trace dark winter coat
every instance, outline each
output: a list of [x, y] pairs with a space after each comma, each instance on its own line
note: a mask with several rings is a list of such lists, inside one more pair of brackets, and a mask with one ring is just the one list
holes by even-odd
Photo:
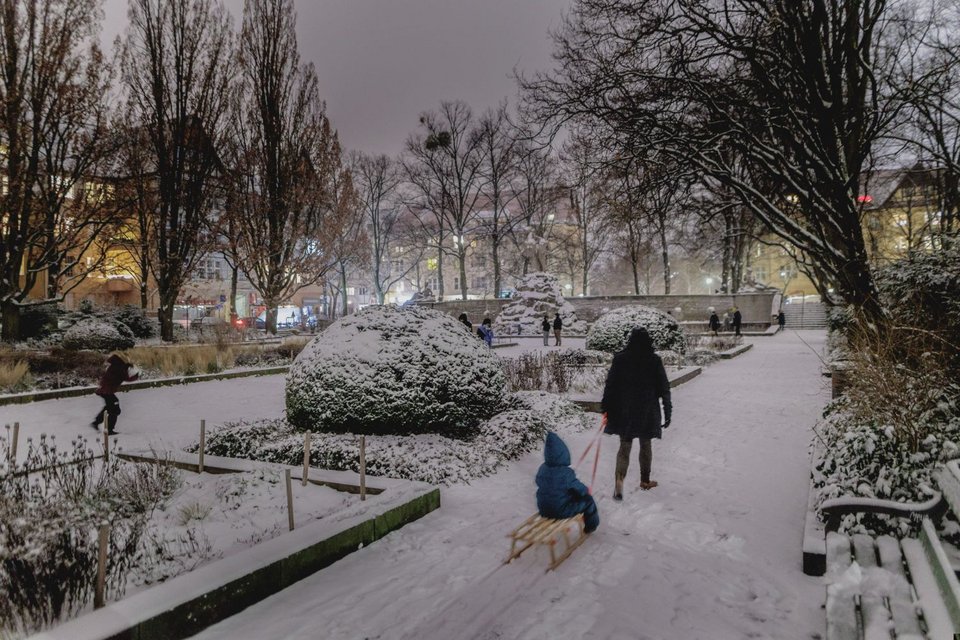
[[661, 409], [661, 399], [663, 404], [663, 421], [671, 420], [672, 408], [669, 382], [661, 359], [653, 352], [629, 347], [616, 354], [607, 377], [601, 406], [608, 419], [605, 433], [624, 437], [645, 439], [660, 438], [662, 434]]
[[732, 323], [735, 328], [741, 327], [742, 321], [742, 315], [740, 311], [736, 310], [733, 315], [733, 319]]
[[556, 316], [553, 322], [553, 329], [556, 330], [561, 330], [563, 325], [563, 323], [560, 317]]
[[537, 493], [537, 505], [540, 515], [550, 518], [570, 518], [584, 511], [584, 501], [589, 495], [587, 487], [576, 478], [576, 474], [570, 466], [571, 460], [569, 449], [559, 436], [552, 432], [548, 432], [544, 449], [544, 463], [540, 467], [536, 475]]
[[542, 323], [542, 331], [546, 332], [550, 332], [551, 325], [548, 319], [545, 318]]
[[130, 369], [132, 365], [124, 360], [118, 354], [112, 354], [107, 361], [107, 368], [100, 378], [98, 389], [94, 392], [98, 395], [108, 395], [117, 393], [123, 382], [130, 382], [134, 381], [138, 378], [138, 374], [130, 375]]
[[778, 325], [782, 328], [785, 324], [785, 315], [783, 311], [780, 311], [777, 316]]
[[710, 315], [709, 321], [709, 325], [710, 329], [714, 331], [718, 331], [720, 327], [720, 320], [715, 312]]

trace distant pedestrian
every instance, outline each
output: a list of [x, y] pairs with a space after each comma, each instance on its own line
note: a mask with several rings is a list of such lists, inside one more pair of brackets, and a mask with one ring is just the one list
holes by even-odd
[[466, 313], [461, 313], [458, 318], [461, 323], [464, 324], [467, 329], [472, 333], [472, 323], [470, 322]]
[[[105, 404], [104, 408], [108, 416], [107, 430], [110, 435], [115, 434], [118, 417], [121, 411], [116, 394], [123, 382], [131, 382], [137, 380], [139, 376], [139, 372], [136, 367], [127, 361], [119, 353], [113, 353], [106, 361], [106, 369], [100, 378], [99, 385], [95, 393], [103, 399]], [[99, 429], [103, 421], [103, 411], [99, 411], [91, 425], [95, 429]]]
[[709, 327], [712, 332], [714, 336], [717, 336], [720, 328], [720, 321], [719, 317], [716, 312], [717, 311], [712, 311], [709, 320]]
[[559, 313], [556, 313], [553, 322], [553, 327], [555, 339], [555, 346], [561, 346], [561, 340], [563, 323]]
[[736, 336], [741, 336], [742, 315], [738, 308], [739, 307], [734, 306], [733, 322], [733, 326]]
[[784, 330], [785, 326], [785, 315], [782, 309], [777, 313], [777, 321], [780, 331]]
[[725, 312], [722, 318], [723, 332], [729, 332], [731, 324], [729, 313]]
[[549, 320], [547, 315], [544, 315], [541, 327], [543, 336], [543, 346], [548, 346], [548, 341], [551, 329], [551, 324]]
[[493, 334], [492, 327], [492, 322], [490, 318], [485, 318], [477, 331], [477, 335], [486, 343], [488, 347], [492, 347]]
[[672, 407], [669, 382], [661, 359], [654, 351], [651, 337], [644, 328], [636, 328], [631, 331], [626, 348], [615, 355], [606, 380], [601, 406], [606, 420], [605, 433], [620, 436], [620, 444], [616, 465], [614, 499], [621, 500], [633, 439], [640, 438], [639, 458], [641, 479], [640, 488], [646, 491], [659, 485], [651, 479], [652, 459], [652, 439], [662, 437], [662, 430], [671, 425]]
[[584, 517], [584, 533], [592, 533], [599, 525], [599, 516], [595, 502], [588, 489], [577, 477], [571, 466], [571, 458], [569, 449], [559, 436], [552, 431], [547, 433], [544, 451], [545, 462], [539, 468], [536, 477], [537, 492], [536, 494], [538, 513], [545, 518], [566, 519], [582, 513]]

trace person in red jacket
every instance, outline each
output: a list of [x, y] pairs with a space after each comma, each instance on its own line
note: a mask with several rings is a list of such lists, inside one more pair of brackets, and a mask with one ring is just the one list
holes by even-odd
[[[139, 372], [135, 366], [125, 360], [120, 354], [115, 353], [110, 355], [106, 362], [107, 366], [99, 381], [99, 385], [95, 393], [103, 399], [105, 404], [104, 408], [108, 416], [108, 434], [116, 433], [115, 429], [118, 417], [121, 411], [116, 394], [123, 382], [131, 382], [137, 380], [139, 376]], [[103, 421], [103, 411], [99, 411], [91, 425], [95, 429], [99, 429]]]

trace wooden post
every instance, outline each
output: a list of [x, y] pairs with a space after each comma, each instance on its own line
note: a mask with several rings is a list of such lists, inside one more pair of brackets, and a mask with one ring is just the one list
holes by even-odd
[[103, 429], [102, 429], [104, 453], [104, 461], [105, 463], [109, 461], [109, 427], [108, 423], [109, 417], [107, 410], [104, 410], [103, 415]]
[[16, 465], [17, 456], [18, 442], [19, 431], [20, 427], [19, 422], [15, 422], [13, 426], [10, 454], [10, 462], [14, 465]]
[[106, 569], [108, 554], [108, 549], [110, 528], [109, 524], [104, 523], [99, 526], [99, 537], [98, 564], [94, 598], [94, 609], [102, 608], [105, 604], [105, 591]]
[[310, 457], [311, 437], [311, 433], [307, 431], [304, 435], [304, 446], [303, 463], [302, 482], [302, 486], [306, 486], [308, 482], [308, 477]]
[[365, 470], [366, 466], [365, 455], [365, 436], [361, 434], [360, 439], [359, 466], [360, 464], [360, 497], [361, 501], [365, 500], [366, 493], [365, 480]]
[[203, 473], [204, 467], [205, 439], [205, 419], [201, 419], [200, 424], [199, 454], [198, 467], [198, 473]]
[[287, 497], [288, 517], [289, 530], [293, 531], [294, 529], [293, 495], [292, 491], [291, 474], [289, 469], [285, 469], [285, 481]]

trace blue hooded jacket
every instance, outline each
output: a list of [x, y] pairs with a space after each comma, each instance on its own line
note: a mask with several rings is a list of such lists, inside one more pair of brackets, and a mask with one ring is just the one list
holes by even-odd
[[570, 518], [584, 511], [584, 501], [589, 495], [587, 487], [577, 479], [574, 470], [570, 468], [571, 458], [569, 449], [559, 436], [552, 432], [548, 432], [544, 450], [545, 463], [540, 466], [536, 476], [537, 492], [537, 507], [542, 516], [550, 518]]

